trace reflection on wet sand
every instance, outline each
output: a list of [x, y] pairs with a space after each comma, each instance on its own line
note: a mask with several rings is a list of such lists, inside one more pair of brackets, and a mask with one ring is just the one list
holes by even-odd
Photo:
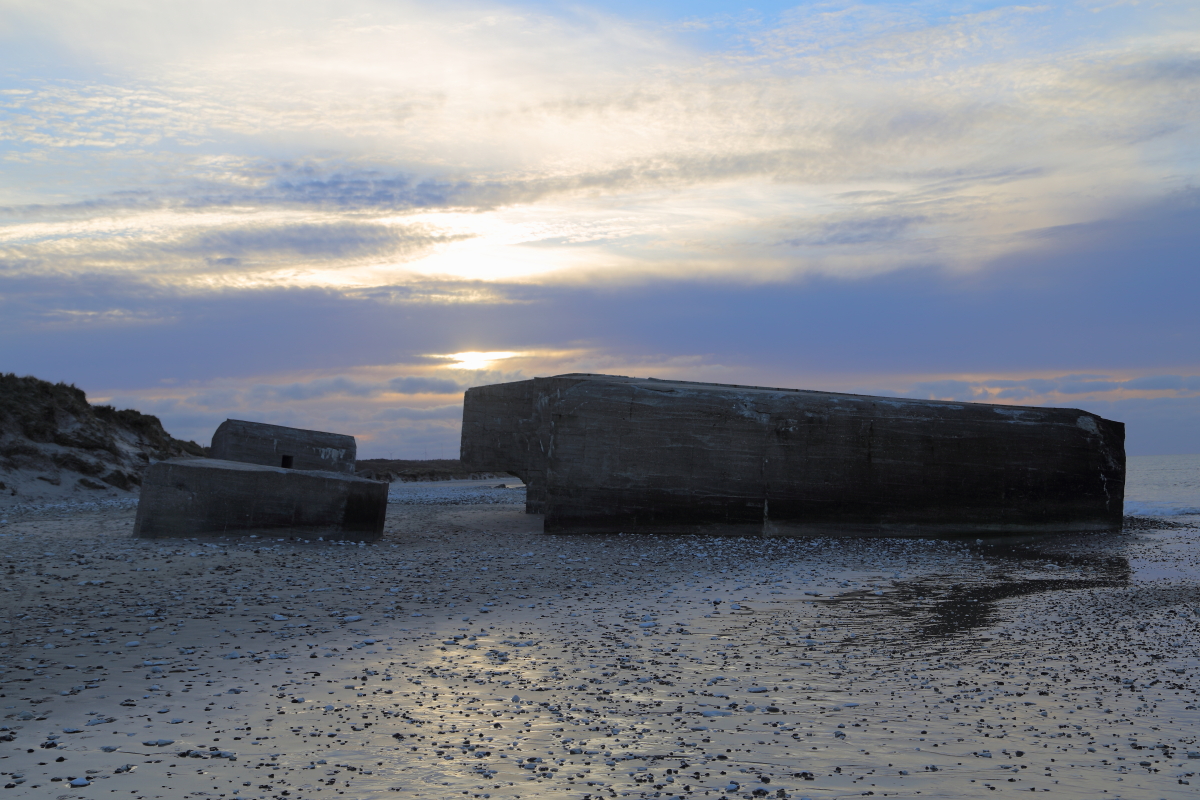
[[[1048, 592], [1066, 592], [1128, 585], [1132, 572], [1128, 558], [1117, 555], [1126, 541], [1124, 535], [1109, 535], [1094, 537], [1040, 537], [1035, 541], [1025, 539], [1019, 542], [993, 540], [980, 556], [987, 559], [994, 573], [978, 584], [950, 583], [935, 606], [922, 630], [930, 638], [946, 638], [983, 627], [993, 621], [1000, 601]], [[909, 594], [934, 592], [932, 588], [913, 587]], [[939, 577], [948, 582], [953, 580], [953, 575], [948, 575]], [[1051, 577], [1035, 576], [1048, 573]]]

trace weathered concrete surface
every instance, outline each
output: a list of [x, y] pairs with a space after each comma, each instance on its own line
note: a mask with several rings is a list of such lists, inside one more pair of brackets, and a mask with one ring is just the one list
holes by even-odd
[[527, 512], [544, 513], [546, 531], [597, 531], [754, 532], [766, 535], [939, 535], [1117, 529], [1121, 524], [1125, 468], [1124, 425], [1075, 409], [1039, 408], [889, 398], [795, 390], [578, 374], [472, 388], [465, 397], [461, 457], [468, 469], [510, 471], [528, 484]]
[[355, 472], [356, 444], [354, 437], [348, 435], [300, 429], [247, 421], [228, 419], [219, 426], [212, 439], [211, 458], [301, 470], [321, 470], [351, 473]]
[[389, 485], [337, 472], [292, 470], [216, 459], [174, 459], [153, 464], [145, 476], [134, 529], [135, 536], [148, 538], [251, 534], [365, 541], [377, 540], [382, 536]]

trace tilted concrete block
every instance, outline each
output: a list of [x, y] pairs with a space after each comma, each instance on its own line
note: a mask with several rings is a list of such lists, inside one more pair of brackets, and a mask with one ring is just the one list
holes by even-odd
[[222, 423], [214, 434], [211, 447], [211, 458], [300, 470], [321, 470], [354, 473], [356, 458], [356, 443], [354, 437], [343, 434], [306, 430], [262, 423], [228, 419]]
[[940, 535], [1109, 530], [1121, 526], [1125, 475], [1124, 425], [1081, 410], [917, 400], [794, 390], [579, 374], [471, 388], [465, 396], [461, 457], [468, 469], [508, 471], [527, 483], [527, 512], [544, 513], [546, 531], [746, 532], [767, 535]]
[[145, 475], [133, 534], [146, 538], [181, 537], [204, 535], [261, 535], [365, 541], [377, 540], [382, 536], [388, 496], [388, 484], [337, 472], [292, 470], [216, 459], [174, 459], [153, 464]]

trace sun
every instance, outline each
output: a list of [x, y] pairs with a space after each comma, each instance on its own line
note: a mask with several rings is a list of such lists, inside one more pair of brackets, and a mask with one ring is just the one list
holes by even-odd
[[472, 370], [480, 370], [489, 368], [494, 362], [519, 356], [522, 354], [515, 352], [498, 351], [490, 352], [477, 352], [471, 351], [452, 354], [434, 354], [429, 357], [452, 359], [457, 362], [447, 366], [451, 369]]

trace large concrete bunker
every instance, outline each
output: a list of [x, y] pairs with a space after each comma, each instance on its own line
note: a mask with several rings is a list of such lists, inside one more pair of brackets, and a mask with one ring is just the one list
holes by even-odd
[[356, 442], [353, 436], [239, 420], [227, 419], [214, 433], [210, 452], [212, 458], [300, 470], [322, 470], [354, 474], [356, 459]]
[[545, 531], [751, 532], [766, 535], [937, 535], [1110, 530], [1121, 526], [1125, 474], [1124, 425], [1081, 410], [935, 401], [585, 374], [573, 374], [472, 388], [466, 392], [460, 458], [468, 468], [511, 472], [526, 481], [528, 513], [545, 513]]
[[227, 419], [213, 436], [212, 459], [172, 459], [151, 465], [144, 479], [133, 534], [146, 538], [257, 534], [361, 541], [376, 540], [382, 536], [388, 497], [388, 484], [354, 476], [356, 444], [352, 436]]

